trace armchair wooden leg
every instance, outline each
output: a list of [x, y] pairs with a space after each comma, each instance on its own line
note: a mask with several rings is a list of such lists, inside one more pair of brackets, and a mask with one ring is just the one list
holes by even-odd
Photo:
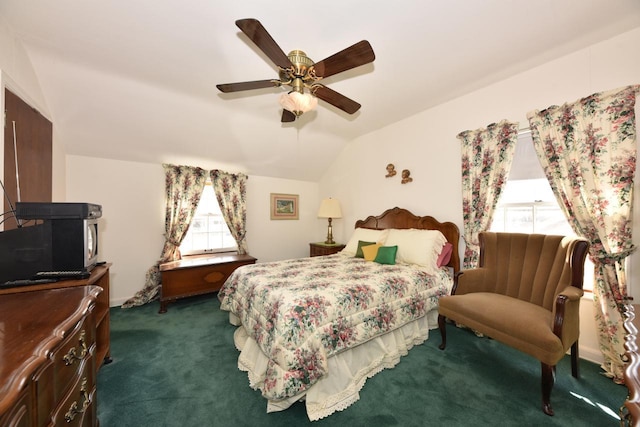
[[579, 352], [578, 341], [577, 341], [572, 345], [571, 350], [571, 358], [572, 376], [576, 378], [579, 378]]
[[439, 349], [444, 350], [446, 346], [446, 317], [439, 314], [438, 317], [438, 324], [441, 336], [441, 344], [439, 345]]
[[542, 380], [542, 391], [543, 409], [544, 413], [550, 416], [554, 415], [550, 400], [551, 391], [553, 387], [555, 380], [555, 366], [548, 365], [541, 362]]

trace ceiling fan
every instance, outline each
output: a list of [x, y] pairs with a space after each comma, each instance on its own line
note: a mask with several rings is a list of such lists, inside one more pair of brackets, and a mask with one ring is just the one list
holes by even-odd
[[287, 56], [258, 20], [250, 18], [237, 20], [236, 24], [240, 29], [279, 69], [279, 79], [273, 79], [215, 85], [221, 92], [225, 93], [264, 88], [286, 86], [292, 90], [281, 96], [280, 102], [283, 107], [282, 122], [292, 122], [303, 113], [314, 108], [318, 98], [344, 111], [349, 114], [353, 114], [361, 108], [360, 104], [320, 83], [322, 79], [374, 61], [375, 55], [368, 41], [363, 40], [315, 64], [302, 50], [293, 50]]

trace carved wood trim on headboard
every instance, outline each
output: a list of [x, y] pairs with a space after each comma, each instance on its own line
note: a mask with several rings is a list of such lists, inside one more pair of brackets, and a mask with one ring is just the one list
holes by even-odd
[[449, 243], [453, 244], [453, 249], [451, 259], [447, 265], [452, 268], [457, 273], [460, 269], [459, 245], [460, 235], [458, 226], [451, 222], [441, 222], [431, 216], [417, 216], [404, 208], [394, 207], [377, 216], [370, 216], [363, 220], [356, 221], [355, 228], [386, 229], [394, 228], [397, 229], [420, 229], [437, 230], [441, 231]]

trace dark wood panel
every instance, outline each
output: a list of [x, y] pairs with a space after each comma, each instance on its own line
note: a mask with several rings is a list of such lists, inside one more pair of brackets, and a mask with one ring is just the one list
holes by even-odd
[[[3, 181], [9, 198], [14, 205], [17, 201], [52, 202], [52, 123], [36, 110], [10, 91], [5, 89], [6, 123], [4, 133], [4, 174]], [[4, 221], [4, 230], [16, 228], [18, 223], [11, 219]], [[14, 122], [15, 124], [15, 144], [17, 148], [18, 176], [16, 176], [16, 150], [14, 150]], [[4, 196], [4, 207], [3, 212], [10, 212], [10, 205]], [[20, 198], [18, 198], [18, 180], [20, 184]]]

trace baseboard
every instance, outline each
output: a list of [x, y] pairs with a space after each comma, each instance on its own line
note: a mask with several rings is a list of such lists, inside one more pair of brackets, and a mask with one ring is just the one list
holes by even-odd
[[579, 346], [579, 354], [580, 358], [594, 363], [600, 365], [604, 362], [603, 356], [599, 349], [588, 348], [582, 347], [584, 346]]
[[130, 299], [130, 297], [124, 297], [126, 298], [115, 299], [111, 299], [110, 302], [110, 307], [115, 307], [123, 305], [126, 301]]

